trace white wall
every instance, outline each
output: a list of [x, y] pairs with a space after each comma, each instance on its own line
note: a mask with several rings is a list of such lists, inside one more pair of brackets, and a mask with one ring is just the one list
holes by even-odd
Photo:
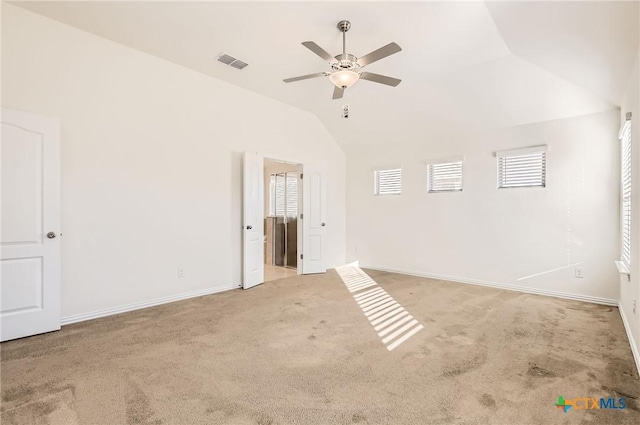
[[[619, 149], [617, 139], [620, 112], [613, 110], [608, 112], [463, 136], [434, 137], [424, 134], [421, 145], [376, 147], [357, 152], [347, 152], [347, 261], [360, 260], [362, 265], [473, 282], [495, 283], [577, 295], [585, 299], [606, 299], [614, 303], [618, 298], [618, 275], [614, 263], [619, 251], [617, 235], [619, 231], [618, 200]], [[497, 189], [495, 151], [543, 144], [549, 145], [546, 188]], [[427, 157], [465, 155], [463, 168], [464, 188], [462, 192], [430, 194], [426, 192], [426, 167], [420, 162]], [[403, 193], [399, 196], [373, 196], [373, 170], [377, 167], [401, 163], [403, 170]], [[523, 280], [518, 279], [583, 261], [584, 279], [574, 278], [574, 267]]]
[[640, 55], [639, 50], [634, 67], [626, 92], [626, 96], [621, 108], [621, 120], [624, 120], [627, 112], [632, 112], [632, 211], [631, 282], [624, 276], [620, 277], [620, 308], [630, 335], [631, 344], [635, 346], [634, 353], [637, 365], [640, 371], [640, 305], [637, 306], [636, 313], [633, 312], [633, 299], [640, 303], [640, 181], [640, 87], [639, 83], [640, 77], [639, 67]]
[[[345, 254], [345, 155], [315, 116], [182, 67], [3, 3], [2, 12], [2, 106], [60, 118], [62, 129], [62, 316], [71, 316], [193, 291], [234, 286], [241, 283], [241, 159], [243, 150], [257, 150], [302, 160], [325, 160], [329, 168], [329, 217], [332, 227], [329, 237], [329, 267], [344, 263]], [[177, 279], [177, 266], [184, 267], [185, 278]], [[211, 66], [220, 66], [212, 57]]]

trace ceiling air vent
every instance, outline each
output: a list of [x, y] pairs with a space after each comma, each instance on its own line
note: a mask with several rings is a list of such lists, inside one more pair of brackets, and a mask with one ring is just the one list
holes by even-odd
[[236, 60], [229, 65], [231, 66], [238, 69], [242, 69], [248, 65], [248, 64], [239, 60]]
[[224, 52], [218, 55], [217, 60], [221, 62], [231, 66], [237, 69], [242, 69], [249, 65], [248, 64], [235, 58]]

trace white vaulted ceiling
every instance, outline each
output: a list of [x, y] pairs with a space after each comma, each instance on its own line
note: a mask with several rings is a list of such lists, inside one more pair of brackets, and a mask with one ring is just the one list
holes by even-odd
[[[13, 4], [295, 106], [317, 115], [339, 143], [346, 147], [383, 143], [420, 143], [427, 135], [448, 134], [455, 131], [512, 126], [604, 111], [619, 106], [638, 48], [638, 2], [229, 2], [46, 2], [17, 2]], [[283, 78], [330, 70], [328, 65], [299, 43], [313, 40], [334, 56], [341, 52], [341, 35], [335, 24], [345, 18], [353, 23], [347, 35], [347, 51], [359, 57], [394, 40], [404, 51], [368, 66], [366, 70], [403, 79], [396, 89], [360, 80], [339, 100], [331, 100], [333, 87], [327, 77], [285, 84]], [[224, 51], [250, 64], [242, 72], [216, 61], [217, 54]], [[350, 104], [350, 119], [340, 118], [343, 104]]]

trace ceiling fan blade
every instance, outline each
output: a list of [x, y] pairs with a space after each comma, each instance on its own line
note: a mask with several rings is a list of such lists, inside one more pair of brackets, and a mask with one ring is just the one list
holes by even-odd
[[392, 42], [358, 59], [358, 63], [363, 67], [386, 57], [401, 51], [402, 50], [400, 46], [394, 42]]
[[332, 99], [338, 99], [342, 98], [344, 93], [344, 89], [336, 86], [335, 85]]
[[306, 41], [301, 44], [303, 45], [320, 57], [326, 61], [331, 64], [337, 62], [337, 60], [333, 57], [326, 51], [314, 42], [312, 41]]
[[367, 72], [362, 72], [360, 75], [360, 79], [368, 80], [371, 81], [391, 86], [396, 87], [402, 80], [395, 78], [378, 74]]
[[282, 80], [286, 83], [288, 83], [302, 80], [320, 77], [328, 75], [326, 72], [319, 72], [321, 73], [317, 73], [300, 76], [296, 77], [289, 78]]

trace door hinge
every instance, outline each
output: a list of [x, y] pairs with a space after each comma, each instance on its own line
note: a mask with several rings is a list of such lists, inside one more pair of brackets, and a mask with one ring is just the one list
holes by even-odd
[[300, 214], [300, 219], [303, 219], [303, 213]]
[[300, 258], [302, 261], [303, 257], [303, 254], [300, 254]]
[[300, 174], [300, 179], [303, 179], [303, 173]]

